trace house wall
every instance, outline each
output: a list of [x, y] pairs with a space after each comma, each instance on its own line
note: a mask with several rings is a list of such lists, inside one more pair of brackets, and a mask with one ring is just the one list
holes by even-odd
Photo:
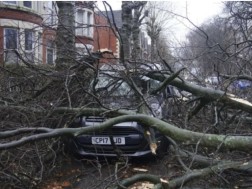
[[8, 19], [11, 23], [12, 21], [10, 20], [15, 20], [24, 21], [36, 24], [38, 25], [41, 24], [42, 20], [43, 20], [42, 17], [31, 12], [24, 12], [24, 10], [12, 9], [5, 8], [4, 12], [2, 9], [0, 12], [0, 18], [3, 19]]
[[[75, 33], [75, 43], [77, 54], [77, 60], [79, 60], [90, 53], [93, 52], [94, 46], [94, 32], [93, 28], [94, 18], [94, 9], [92, 5], [92, 2], [83, 2], [77, 1], [75, 4], [75, 12], [76, 10], [75, 17], [75, 24], [76, 28]], [[82, 18], [79, 17], [78, 12], [82, 12], [83, 16]]]
[[91, 37], [81, 36], [77, 36], [75, 37], [75, 41], [76, 43], [85, 44], [89, 44], [93, 46], [94, 44], [94, 39]]
[[12, 2], [14, 3], [3, 2], [5, 1], [0, 1], [0, 7], [4, 8], [13, 9], [18, 11], [22, 11], [27, 13], [28, 12], [33, 13], [37, 15], [42, 15], [44, 12], [44, 5], [48, 2], [42, 1], [31, 1], [31, 8], [27, 7], [24, 6], [24, 1], [16, 1], [16, 3]]
[[115, 33], [113, 31], [109, 25], [107, 18], [101, 15], [95, 14], [95, 21], [94, 36], [95, 41], [94, 42], [94, 51], [104, 52], [105, 51], [112, 52], [114, 56], [108, 54], [108, 53], [103, 55], [109, 59], [103, 59], [102, 58], [101, 63], [112, 62], [116, 62], [116, 59], [113, 58], [119, 58], [119, 43]]
[[[55, 40], [56, 35], [56, 31], [54, 30], [49, 29], [45, 29], [43, 32], [42, 37], [42, 62], [43, 64], [47, 64], [47, 54], [48, 42], [51, 41], [49, 42], [54, 42]], [[55, 49], [54, 51], [54, 61], [56, 58], [56, 51]], [[54, 45], [54, 50], [55, 48], [55, 47]]]
[[[34, 49], [36, 63], [40, 63], [47, 64], [47, 47], [48, 41], [55, 41], [57, 21], [56, 14], [53, 8], [53, 3], [44, 1], [32, 1], [32, 8], [27, 8], [23, 6], [23, 1], [16, 1], [17, 5], [10, 4], [6, 4], [0, 1], [0, 9], [1, 7], [0, 16], [0, 63], [3, 64], [4, 60], [4, 28], [17, 28], [20, 32], [24, 32], [24, 29], [33, 29], [36, 45], [36, 49]], [[100, 62], [112, 61], [116, 62], [115, 57], [119, 59], [119, 42], [117, 39], [116, 35], [109, 26], [107, 19], [94, 13], [91, 3], [85, 2], [76, 3], [76, 10], [81, 9], [87, 12], [92, 13], [92, 21], [91, 25], [99, 25], [90, 30], [93, 32], [89, 36], [85, 35], [76, 35], [76, 46], [77, 50], [81, 49], [82, 50], [88, 48], [92, 52], [98, 51], [103, 52], [103, 51], [112, 52], [113, 56], [110, 54], [104, 54], [109, 60], [104, 59]], [[50, 19], [51, 14], [56, 18]], [[42, 25], [47, 25], [50, 27], [42, 27]], [[25, 42], [21, 42], [23, 46]], [[56, 55], [56, 48], [54, 52]], [[41, 36], [41, 40], [39, 39]]]
[[[20, 34], [18, 41], [18, 50], [20, 50], [20, 54], [24, 53], [22, 52], [24, 48], [24, 29], [31, 29], [34, 31], [33, 36], [34, 40], [38, 35], [38, 33], [42, 33], [42, 27], [40, 27], [42, 23], [43, 19], [41, 15], [42, 15], [43, 11], [43, 2], [37, 2], [31, 1], [31, 8], [24, 7], [23, 1], [16, 1], [16, 4], [7, 4], [3, 2], [0, 2], [0, 9], [1, 7], [0, 16], [0, 64], [3, 64], [4, 60], [4, 54], [5, 42], [4, 37], [5, 33], [4, 32], [4, 28], [13, 28], [17, 29], [19, 36]], [[38, 57], [38, 52], [36, 49], [34, 52], [34, 58]], [[34, 42], [35, 44], [35, 39]]]
[[4, 45], [3, 34], [3, 29], [4, 28], [0, 27], [0, 64], [3, 64], [4, 56], [4, 51], [3, 46], [4, 48], [3, 43]]

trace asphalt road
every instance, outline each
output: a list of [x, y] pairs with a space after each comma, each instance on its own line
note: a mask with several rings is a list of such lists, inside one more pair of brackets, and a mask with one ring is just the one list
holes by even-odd
[[[124, 159], [119, 161], [118, 159], [114, 158], [107, 159], [103, 158], [98, 159], [96, 158], [91, 158], [79, 160], [70, 157], [66, 157], [61, 166], [56, 169], [54, 174], [39, 188], [44, 189], [84, 189], [100, 189], [109, 188], [109, 186], [112, 186], [118, 182], [118, 181], [131, 176], [138, 173], [149, 173], [162, 176], [163, 179], [170, 178], [173, 171], [171, 171], [171, 160], [168, 156], [161, 159], [153, 157], [145, 157], [134, 159]], [[137, 189], [146, 188], [144, 189], [152, 188], [153, 185], [146, 183], [139, 183], [131, 187], [133, 189]]]

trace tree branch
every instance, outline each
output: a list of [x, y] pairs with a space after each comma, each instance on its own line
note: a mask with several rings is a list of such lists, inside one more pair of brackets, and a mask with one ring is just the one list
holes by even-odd
[[[170, 82], [170, 85], [172, 85], [189, 92], [197, 96], [203, 97], [211, 101], [215, 101], [217, 100], [222, 103], [226, 104], [233, 108], [240, 109], [247, 112], [252, 113], [252, 103], [246, 100], [238, 98], [235, 97], [235, 95], [224, 92], [225, 91], [199, 86], [176, 78]], [[163, 81], [168, 77], [170, 77], [169, 75], [165, 75], [158, 73], [153, 72], [151, 73], [147, 73], [146, 75], [151, 78], [156, 80]]]
[[[251, 153], [252, 147], [252, 136], [234, 136], [226, 135], [206, 134], [198, 132], [195, 132], [184, 129], [179, 128], [156, 118], [145, 115], [138, 114], [140, 115], [126, 115], [112, 118], [96, 126], [92, 126], [79, 128], [67, 128], [49, 129], [47, 133], [37, 134], [22, 138], [18, 140], [13, 141], [0, 144], [0, 150], [7, 149], [20, 146], [27, 143], [39, 140], [63, 136], [77, 136], [85, 133], [89, 133], [94, 131], [107, 129], [108, 128], [119, 123], [133, 121], [135, 121], [144, 126], [151, 127], [160, 131], [161, 133], [170, 137], [177, 142], [181, 142], [189, 144], [195, 144], [200, 141], [199, 145], [202, 146], [211, 147], [222, 150], [220, 149], [238, 150], [246, 152]], [[5, 136], [5, 131], [1, 133]], [[34, 131], [37, 131], [37, 128], [34, 128]]]
[[160, 91], [163, 89], [173, 80], [177, 77], [179, 76], [177, 75], [181, 74], [179, 73], [185, 69], [186, 68], [183, 68], [179, 70], [175, 73], [174, 73], [170, 76], [165, 79], [161, 85], [152, 91], [151, 92], [152, 95], [158, 94], [156, 93]]

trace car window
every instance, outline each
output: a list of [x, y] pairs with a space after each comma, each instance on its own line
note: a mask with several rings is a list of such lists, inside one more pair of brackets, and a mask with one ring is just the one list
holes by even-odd
[[155, 89], [159, 86], [161, 82], [156, 80], [150, 80], [150, 90], [154, 90]]
[[96, 87], [97, 91], [102, 91], [102, 90], [106, 91], [109, 95], [114, 96], [123, 96], [134, 95], [134, 93], [133, 91], [127, 83], [121, 79], [113, 78], [103, 75], [105, 76], [100, 76], [98, 79], [98, 84], [97, 82], [95, 89]]

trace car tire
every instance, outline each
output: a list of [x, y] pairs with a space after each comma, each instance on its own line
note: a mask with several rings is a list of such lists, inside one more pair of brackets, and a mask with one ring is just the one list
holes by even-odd
[[162, 158], [168, 154], [169, 153], [169, 149], [170, 143], [168, 139], [164, 136], [163, 135], [160, 141], [160, 143], [157, 149], [157, 157]]

